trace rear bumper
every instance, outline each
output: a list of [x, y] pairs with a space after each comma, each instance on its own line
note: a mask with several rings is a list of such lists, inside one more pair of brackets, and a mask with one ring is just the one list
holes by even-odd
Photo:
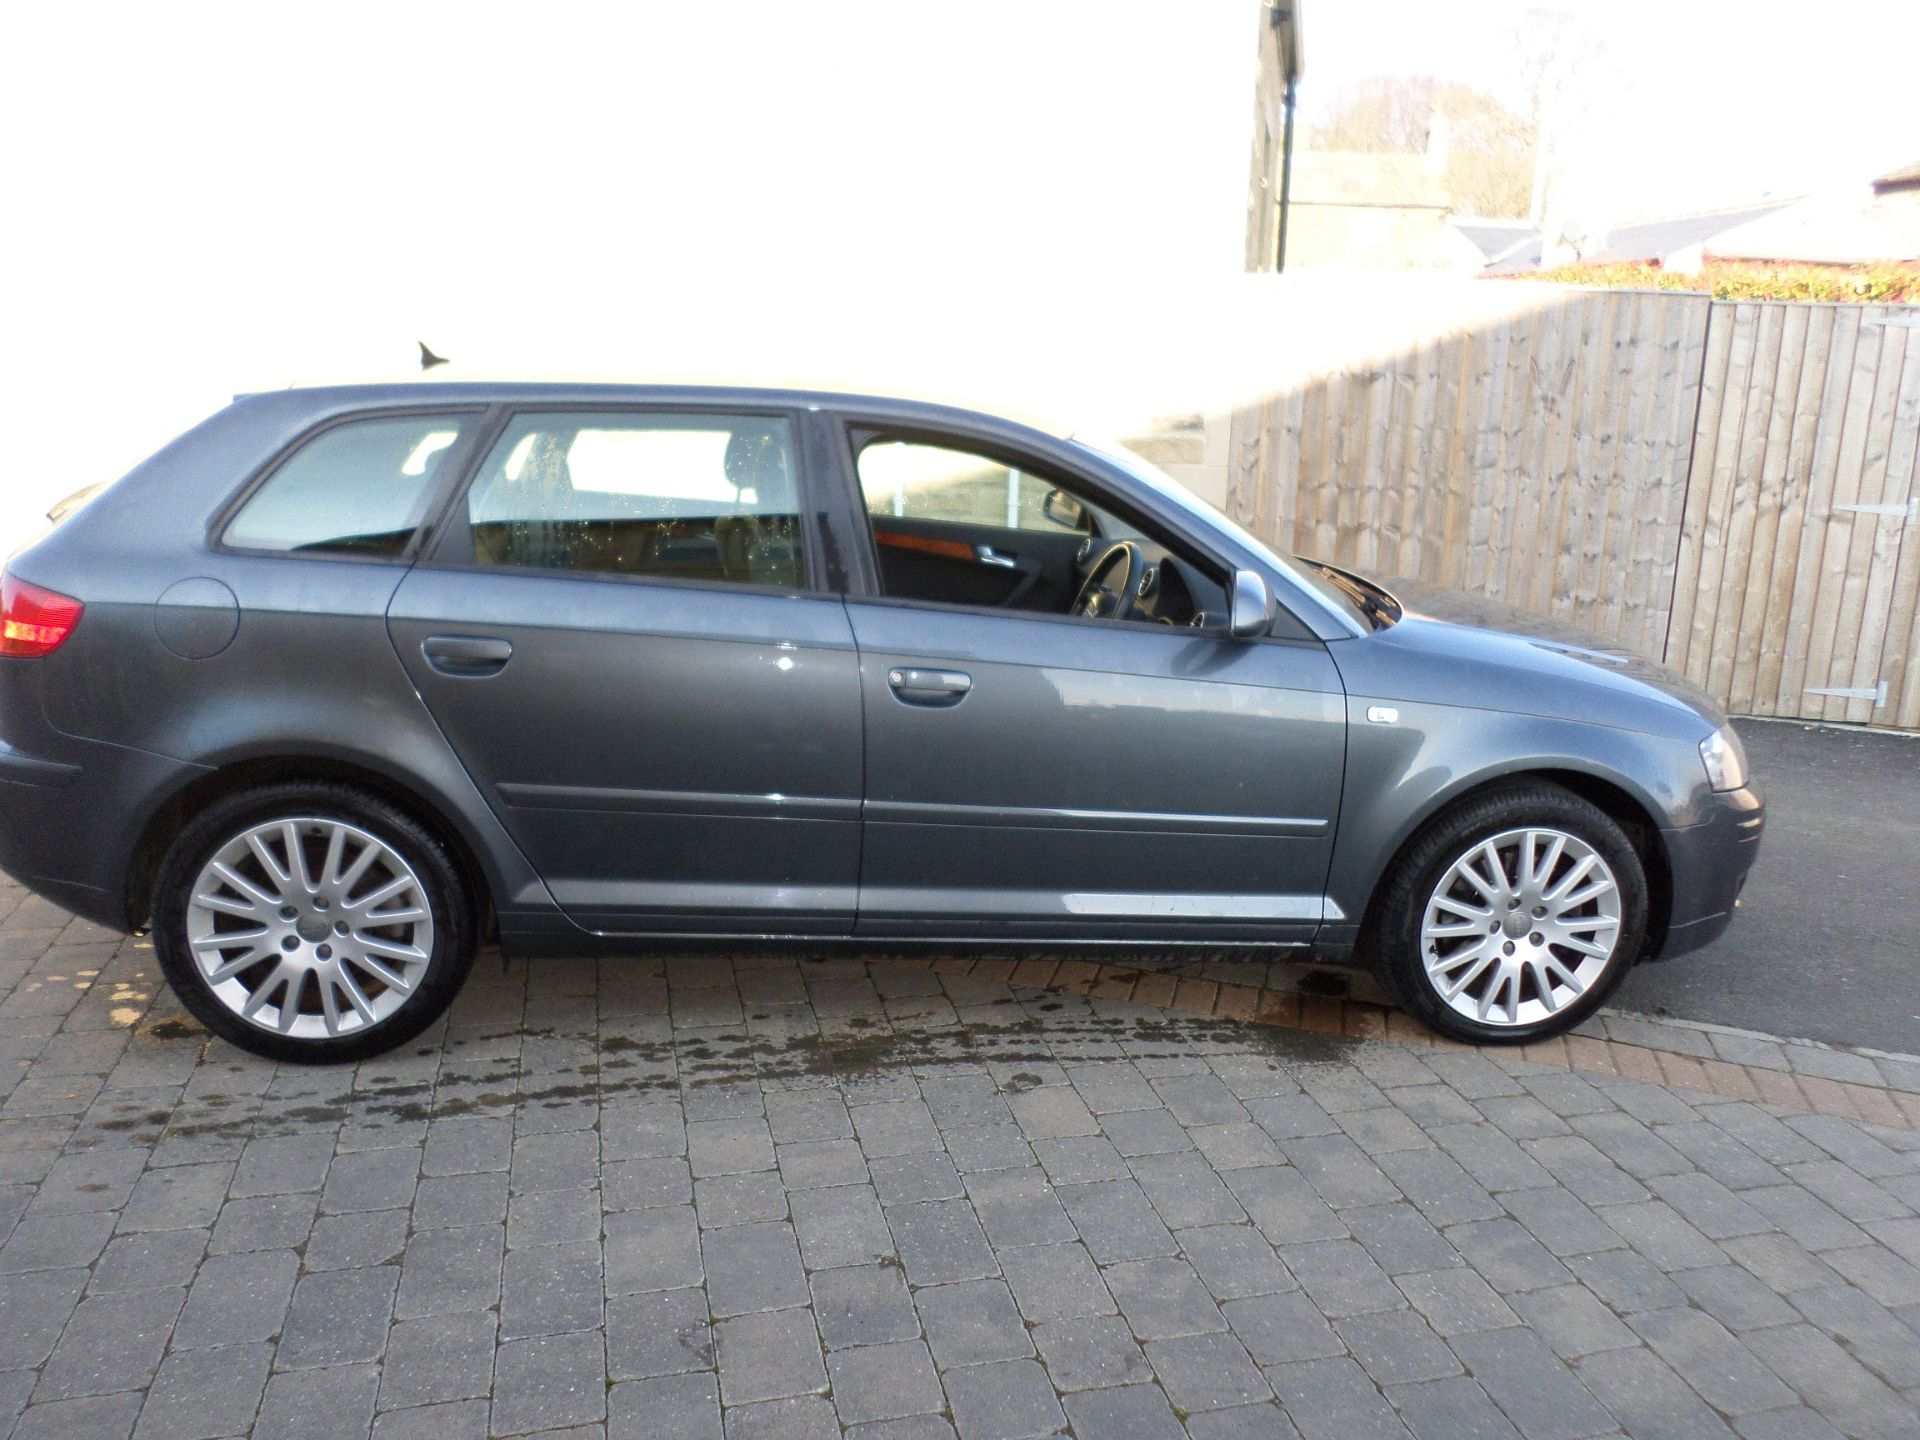
[[1699, 948], [1719, 937], [1731, 923], [1737, 900], [1757, 855], [1765, 821], [1764, 799], [1751, 787], [1713, 795], [1707, 819], [1693, 826], [1660, 831], [1672, 874], [1670, 917], [1664, 941], [1650, 958], [1667, 959]]
[[137, 750], [47, 732], [35, 738], [40, 754], [0, 740], [0, 868], [30, 889], [79, 916], [116, 930], [128, 930], [128, 873], [141, 825], [164, 797], [202, 768]]

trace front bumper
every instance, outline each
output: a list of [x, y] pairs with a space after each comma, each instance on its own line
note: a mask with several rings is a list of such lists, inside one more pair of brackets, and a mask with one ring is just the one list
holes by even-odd
[[1765, 820], [1764, 799], [1751, 787], [1712, 795], [1707, 818], [1692, 826], [1660, 831], [1670, 870], [1671, 896], [1669, 920], [1663, 941], [1647, 958], [1666, 959], [1700, 948], [1719, 937], [1732, 921], [1737, 900], [1757, 855]]

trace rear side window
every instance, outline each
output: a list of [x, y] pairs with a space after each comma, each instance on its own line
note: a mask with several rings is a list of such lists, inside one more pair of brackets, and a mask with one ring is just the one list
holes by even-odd
[[280, 552], [388, 556], [402, 555], [425, 518], [445, 461], [471, 417], [434, 415], [363, 419], [332, 426], [301, 447], [264, 481], [226, 528], [223, 540], [230, 547]]
[[781, 418], [663, 413], [624, 415], [591, 412], [523, 414], [507, 427], [476, 476], [467, 496], [475, 565], [801, 588], [806, 583], [791, 425]]

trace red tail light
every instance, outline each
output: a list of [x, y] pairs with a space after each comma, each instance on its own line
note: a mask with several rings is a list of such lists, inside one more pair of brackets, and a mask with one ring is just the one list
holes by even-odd
[[67, 640], [80, 620], [84, 606], [79, 600], [33, 585], [8, 573], [0, 576], [0, 657], [39, 657], [51, 653]]

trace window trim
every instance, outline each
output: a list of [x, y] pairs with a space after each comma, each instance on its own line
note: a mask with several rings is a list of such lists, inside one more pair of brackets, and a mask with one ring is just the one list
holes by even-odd
[[[819, 526], [811, 521], [808, 511], [817, 485], [805, 446], [805, 416], [797, 408], [778, 404], [732, 404], [713, 402], [622, 401], [540, 402], [497, 404], [479, 431], [474, 453], [465, 458], [457, 487], [449, 494], [428, 542], [420, 548], [415, 563], [438, 571], [490, 575], [521, 575], [600, 582], [661, 585], [783, 597], [839, 597], [840, 592], [825, 587], [828, 572]], [[557, 567], [481, 565], [474, 561], [470, 518], [465, 502], [486, 461], [515, 419], [531, 415], [708, 415], [725, 418], [780, 419], [789, 424], [806, 582], [799, 588], [749, 582]]]
[[[332, 416], [304, 430], [249, 475], [214, 513], [206, 526], [205, 543], [211, 552], [222, 555], [295, 560], [412, 566], [434, 539], [440, 520], [455, 490], [464, 484], [477, 438], [488, 431], [489, 406], [484, 404], [368, 407]], [[229, 544], [226, 532], [259, 491], [310, 445], [334, 429], [366, 421], [414, 419], [448, 418], [462, 420], [456, 440], [448, 449], [440, 476], [431, 488], [417, 524], [402, 551], [389, 555], [277, 549]]]

